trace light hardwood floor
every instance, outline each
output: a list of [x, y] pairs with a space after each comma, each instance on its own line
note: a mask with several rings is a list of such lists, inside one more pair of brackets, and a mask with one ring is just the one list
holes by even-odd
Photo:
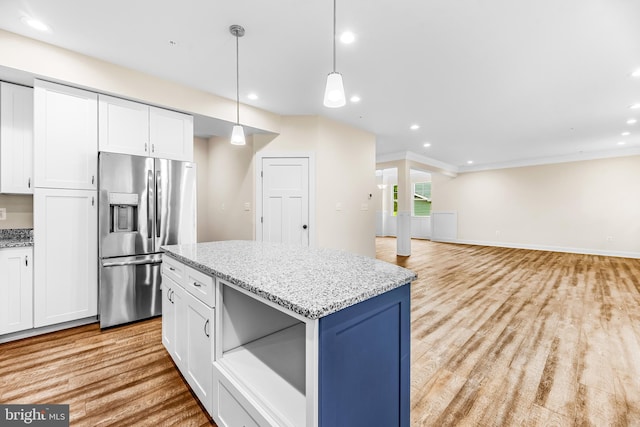
[[412, 290], [412, 426], [640, 426], [640, 260], [512, 249], [457, 245], [413, 240], [411, 257], [395, 257], [395, 239], [377, 239], [378, 258], [413, 269], [420, 275]]
[[[640, 260], [413, 241], [411, 258], [395, 257], [395, 239], [377, 239], [378, 258], [416, 270], [420, 278], [412, 285], [412, 426], [640, 426]], [[154, 319], [101, 332], [96, 324], [0, 345], [0, 403], [70, 403], [72, 426], [199, 426], [211, 423], [161, 345], [160, 319]]]

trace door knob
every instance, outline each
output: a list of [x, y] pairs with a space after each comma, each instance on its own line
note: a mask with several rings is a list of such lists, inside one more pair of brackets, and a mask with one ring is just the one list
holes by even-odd
[[308, 227], [306, 224], [305, 225], [304, 224], [302, 228], [306, 230]]

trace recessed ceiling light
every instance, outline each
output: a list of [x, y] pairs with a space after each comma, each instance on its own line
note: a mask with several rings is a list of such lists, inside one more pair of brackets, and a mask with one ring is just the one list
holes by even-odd
[[627, 124], [632, 125], [636, 123], [637, 123], [637, 120], [635, 118], [631, 118], [626, 121]]
[[417, 124], [414, 124], [410, 126], [411, 131], [412, 130], [416, 130], [420, 128], [421, 127]]
[[469, 164], [473, 164], [473, 160], [469, 160], [468, 159], [467, 164], [471, 165]]
[[627, 143], [624, 141], [620, 141], [616, 144], [619, 145], [624, 145]]
[[350, 102], [355, 103], [357, 103], [361, 101], [361, 98], [357, 95], [353, 95], [352, 97], [351, 95]]
[[431, 143], [427, 143], [429, 142], [425, 143], [424, 142], [423, 147], [425, 147], [427, 148], [431, 146]]
[[45, 24], [41, 21], [30, 17], [25, 16], [21, 18], [21, 21], [27, 25], [39, 31], [45, 32], [50, 31], [50, 28]]
[[353, 32], [349, 31], [346, 31], [342, 33], [340, 37], [340, 41], [345, 44], [350, 44], [354, 42], [355, 40], [355, 35]]
[[622, 131], [621, 136], [629, 136], [630, 134], [630, 132], [626, 131], [624, 132], [623, 133]]
[[250, 93], [247, 95], [248, 99], [252, 100], [256, 100], [258, 99], [258, 95], [255, 93]]
[[639, 78], [640, 76], [640, 68], [639, 68], [635, 70], [631, 73], [632, 78], [633, 77]]
[[628, 107], [631, 109], [640, 109], [640, 103], [636, 103], [631, 105]]

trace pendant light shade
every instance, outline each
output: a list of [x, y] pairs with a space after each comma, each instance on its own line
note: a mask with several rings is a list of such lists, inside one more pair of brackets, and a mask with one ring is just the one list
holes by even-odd
[[242, 125], [237, 124], [233, 126], [233, 128], [231, 138], [231, 144], [236, 145], [244, 145], [246, 144], [244, 132]]
[[231, 138], [231, 144], [236, 145], [245, 145], [246, 143], [243, 127], [239, 124], [239, 38], [245, 35], [245, 30], [241, 25], [234, 24], [229, 27], [231, 34], [236, 37], [236, 109], [237, 117], [236, 123], [233, 127]]
[[331, 108], [336, 108], [344, 106], [346, 104], [346, 100], [343, 83], [342, 76], [339, 72], [333, 72], [328, 74], [324, 98], [324, 106]]
[[346, 103], [346, 98], [343, 84], [342, 75], [336, 71], [336, 0], [333, 0], [333, 71], [328, 75], [326, 85], [324, 99], [324, 106], [331, 108], [336, 108], [344, 106]]

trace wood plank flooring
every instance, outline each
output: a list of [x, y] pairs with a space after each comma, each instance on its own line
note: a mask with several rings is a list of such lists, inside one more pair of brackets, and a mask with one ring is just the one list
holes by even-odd
[[420, 275], [412, 290], [412, 426], [640, 426], [640, 260], [547, 252], [447, 244], [413, 240], [411, 257], [395, 257], [395, 239], [377, 239], [378, 258], [413, 269]]
[[0, 403], [47, 404], [70, 404], [70, 425], [83, 427], [112, 426], [207, 426], [214, 425], [189, 388], [163, 347], [161, 340], [161, 318], [155, 318], [147, 321], [101, 331], [98, 324], [84, 326], [0, 345]]
[[[377, 239], [378, 258], [414, 269], [420, 277], [412, 287], [412, 426], [640, 426], [640, 260], [413, 241], [411, 257], [395, 257], [395, 239]], [[0, 403], [70, 403], [71, 426], [195, 426], [214, 425], [177, 371], [161, 344], [160, 318], [101, 331], [96, 324], [0, 345]]]

